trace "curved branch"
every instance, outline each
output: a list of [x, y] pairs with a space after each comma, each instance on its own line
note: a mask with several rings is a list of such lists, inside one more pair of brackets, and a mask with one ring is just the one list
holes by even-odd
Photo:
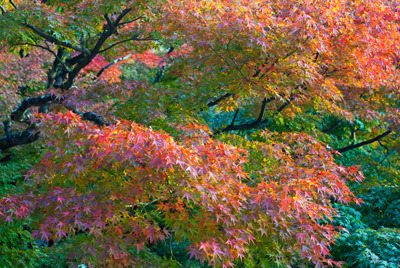
[[110, 124], [102, 120], [101, 117], [96, 114], [92, 112], [88, 112], [82, 113], [76, 110], [73, 110], [73, 112], [79, 115], [83, 120], [90, 121], [99, 126], [109, 126]]
[[234, 130], [243, 130], [255, 128], [263, 123], [262, 119], [264, 115], [265, 111], [265, 108], [267, 104], [275, 99], [276, 98], [272, 97], [268, 99], [264, 98], [262, 103], [260, 112], [258, 117], [254, 122], [250, 123], [243, 124], [239, 125], [233, 125], [233, 124], [236, 119], [238, 112], [238, 110], [237, 110], [231, 123], [231, 124], [222, 129], [216, 131], [215, 134], [215, 135], [220, 133], [222, 132], [226, 132]]
[[392, 133], [393, 131], [390, 129], [378, 136], [369, 140], [365, 141], [355, 144], [344, 147], [339, 149], [334, 149], [337, 151], [341, 153], [344, 152], [358, 148], [363, 146], [366, 145], [370, 144], [376, 141], [378, 141], [388, 135]]
[[225, 94], [214, 101], [212, 101], [208, 103], [207, 104], [208, 107], [211, 107], [216, 105], [225, 99], [230, 97], [235, 95], [232, 93], [227, 93]]
[[47, 94], [47, 95], [39, 97], [30, 97], [23, 100], [18, 106], [11, 114], [11, 119], [14, 121], [19, 121], [22, 119], [23, 115], [28, 108], [37, 106], [41, 106], [45, 105], [49, 102], [56, 100], [55, 96], [51, 94]]
[[49, 52], [56, 58], [57, 65], [59, 63], [61, 63], [65, 69], [68, 69], [64, 62], [63, 62], [59, 56], [60, 55], [58, 55], [52, 50], [50, 48], [35, 44], [29, 43], [21, 43], [18, 45], [28, 45], [40, 48]]
[[24, 131], [19, 133], [15, 133], [9, 134], [1, 138], [0, 139], [0, 150], [5, 150], [12, 147], [31, 143], [35, 141], [39, 138], [39, 132], [36, 132], [34, 127], [31, 126]]
[[388, 160], [388, 161], [391, 166], [390, 160], [386, 158], [389, 156], [389, 148], [386, 146], [382, 144], [381, 140], [378, 140], [378, 142], [380, 145], [382, 147], [386, 150], [386, 154], [384, 158], [378, 163], [382, 164], [384, 162], [382, 161]]

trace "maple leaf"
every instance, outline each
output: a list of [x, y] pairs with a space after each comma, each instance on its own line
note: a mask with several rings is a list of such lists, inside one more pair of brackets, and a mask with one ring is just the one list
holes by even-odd
[[[190, 256], [214, 266], [231, 266], [254, 250], [265, 256], [273, 256], [290, 267], [296, 259], [309, 260], [316, 266], [335, 263], [326, 259], [327, 249], [339, 230], [321, 222], [327, 218], [333, 220], [338, 213], [331, 205], [332, 200], [345, 203], [360, 202], [346, 185], [347, 180], [360, 181], [364, 178], [358, 167], [339, 166], [335, 158], [362, 146], [386, 145], [381, 140], [390, 138], [390, 146], [397, 143], [399, 126], [397, 87], [400, 81], [398, 70], [399, 30], [398, 10], [395, 3], [340, 1], [245, 1], [198, 0], [188, 1], [125, 1], [119, 5], [106, 1], [92, 0], [54, 5], [53, 1], [43, 1], [34, 5], [22, 0], [3, 5], [0, 20], [0, 117], [4, 121], [0, 147], [2, 153], [12, 149], [24, 156], [25, 150], [19, 147], [29, 144], [38, 151], [37, 165], [25, 172], [25, 186], [15, 191], [21, 194], [0, 199], [0, 219], [10, 222], [21, 217], [31, 217], [36, 229], [33, 234], [47, 240], [53, 236], [62, 239], [75, 233], [84, 233], [95, 245], [85, 246], [92, 259], [74, 252], [74, 258], [94, 266], [121, 266], [129, 250], [115, 245], [134, 245], [139, 251], [170, 235], [192, 242], [188, 249]], [[353, 130], [353, 144], [333, 151], [321, 140], [336, 145], [346, 141], [333, 140], [334, 130], [345, 133], [350, 125]], [[273, 247], [256, 247], [255, 241], [274, 240]], [[331, 117], [341, 119], [331, 127], [327, 125]], [[369, 139], [357, 143], [361, 136]], [[33, 189], [29, 194], [23, 189]]]

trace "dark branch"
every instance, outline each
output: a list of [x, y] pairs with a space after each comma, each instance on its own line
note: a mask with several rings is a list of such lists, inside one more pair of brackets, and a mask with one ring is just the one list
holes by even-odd
[[[49, 42], [61, 46], [56, 53], [48, 48], [36, 44], [33, 45], [49, 51], [56, 57], [53, 65], [48, 74], [49, 80], [48, 87], [52, 85], [53, 80], [57, 80], [57, 76], [53, 79], [54, 73], [62, 67], [59, 66], [63, 64], [61, 72], [56, 75], [63, 74], [62, 80], [61, 89], [66, 90], [71, 87], [75, 78], [82, 69], [90, 63], [99, 52], [104, 43], [110, 36], [116, 32], [116, 28], [124, 17], [131, 11], [131, 7], [121, 12], [114, 22], [111, 19], [108, 15], [104, 15], [107, 24], [92, 50], [85, 48], [76, 47], [60, 40], [40, 30], [32, 25], [26, 23], [22, 24]], [[26, 144], [36, 141], [39, 137], [39, 133], [33, 125], [24, 131], [19, 133], [11, 133], [11, 128], [9, 122], [4, 123], [5, 136], [0, 139], [0, 150], [5, 150], [14, 146]], [[57, 100], [55, 95], [48, 94], [40, 97], [32, 97], [24, 99], [11, 114], [11, 120], [18, 121], [23, 121], [23, 118], [29, 108], [34, 107], [40, 107], [38, 112], [48, 112], [48, 105], [52, 102], [62, 103], [62, 100]], [[110, 125], [102, 120], [100, 116], [92, 112], [88, 112], [82, 113], [76, 110], [73, 110], [84, 120], [88, 120], [99, 126]], [[80, 52], [80, 54], [72, 58], [66, 60], [64, 65], [62, 61], [63, 51], [63, 47], [70, 48], [76, 51]], [[101, 70], [97, 76], [99, 76], [108, 68], [113, 64], [126, 58], [125, 57], [116, 60]], [[72, 71], [68, 71], [66, 67], [75, 66]]]
[[[61, 59], [62, 57], [64, 52], [64, 48], [62, 47], [60, 47], [57, 52], [57, 54], [52, 66], [52, 67], [48, 72], [48, 76], [47, 89], [48, 89], [53, 85], [54, 79], [54, 75], [56, 72], [58, 65], [63, 62], [62, 61]], [[64, 63], [63, 66], [65, 66]]]
[[386, 158], [389, 156], [389, 148], [386, 146], [382, 144], [381, 140], [378, 140], [378, 144], [379, 143], [381, 147], [383, 147], [386, 151], [385, 157], [378, 163], [382, 164], [385, 160], [389, 160], [388, 161], [391, 166], [391, 163], [389, 159]]
[[220, 97], [214, 101], [212, 101], [208, 103], [207, 104], [208, 107], [212, 107], [216, 105], [227, 98], [232, 97], [230, 96], [234, 96], [234, 94], [232, 93], [226, 93], [226, 94]]
[[284, 109], [294, 100], [294, 96], [292, 95], [289, 100], [287, 100], [284, 104], [279, 107], [276, 113], [279, 113]]
[[108, 14], [105, 14], [104, 17], [105, 18], [107, 22], [109, 27], [113, 27], [113, 23], [111, 19]]
[[115, 22], [111, 22], [113, 21], [109, 18], [108, 20], [107, 17], [108, 15], [106, 13], [105, 17], [108, 23], [106, 29], [102, 34], [98, 40], [95, 46], [92, 50], [92, 54], [96, 54], [100, 53], [100, 50], [105, 41], [115, 32], [116, 28], [116, 27], [123, 18], [130, 12], [132, 8], [128, 8], [128, 9], [123, 10], [117, 18]]
[[66, 82], [60, 88], [67, 91], [72, 85], [75, 78], [81, 70], [89, 64], [96, 55], [100, 53], [100, 49], [108, 38], [114, 33], [115, 33], [116, 27], [119, 23], [131, 10], [131, 8], [123, 10], [114, 22], [109, 18], [107, 20], [107, 15], [104, 15], [108, 23], [93, 49], [89, 52], [87, 48], [88, 53], [85, 51], [82, 56], [77, 57], [67, 60], [67, 63], [76, 63], [76, 65], [72, 71], [68, 73], [68, 78]]
[[20, 58], [25, 58], [29, 56], [30, 55], [29, 52], [25, 54], [25, 53], [24, 49], [21, 48], [19, 52]]
[[14, 8], [17, 9], [18, 9], [17, 5], [15, 4], [13, 0], [9, 0], [9, 1]]
[[261, 125], [263, 121], [262, 119], [264, 115], [265, 111], [265, 108], [267, 104], [275, 99], [276, 98], [272, 97], [268, 99], [264, 98], [262, 103], [260, 112], [258, 117], [254, 122], [250, 123], [243, 124], [239, 125], [234, 125], [232, 124], [236, 119], [238, 112], [238, 110], [235, 114], [231, 124], [222, 129], [219, 130], [215, 132], [215, 135], [220, 133], [222, 132], [226, 132], [234, 130], [244, 130], [251, 129], [257, 127]]
[[19, 105], [11, 114], [11, 119], [14, 121], [21, 121], [22, 118], [24, 114], [28, 108], [38, 106], [42, 106], [48, 104], [48, 102], [54, 101], [56, 96], [49, 94], [44, 96], [38, 97], [32, 97], [24, 99]]
[[35, 141], [39, 138], [39, 132], [35, 131], [34, 127], [30, 127], [24, 131], [20, 133], [11, 133], [1, 138], [0, 139], [0, 150], [5, 150], [12, 147], [31, 143]]
[[6, 135], [9, 135], [11, 132], [11, 123], [12, 125], [11, 121], [7, 121], [9, 120], [3, 122], [4, 127], [4, 131]]
[[378, 141], [393, 132], [391, 131], [393, 130], [387, 130], [387, 131], [376, 137], [372, 139], [366, 141], [351, 145], [348, 146], [343, 148], [337, 149], [335, 150], [341, 153], [358, 148], [363, 146], [366, 145], [370, 144], [376, 141]]
[[236, 121], [237, 116], [239, 112], [239, 109], [237, 109], [231, 122], [230, 125], [233, 126], [235, 121]]
[[[56, 58], [57, 66], [60, 62], [64, 67], [65, 68], [67, 68], [64, 63], [63, 63], [61, 59], [62, 55], [62, 53], [61, 52], [61, 58], [60, 55], [59, 57], [60, 53], [56, 53], [48, 47], [45, 47], [41, 45], [29, 43], [20, 43], [20, 45], [28, 45], [40, 48], [49, 52]], [[64, 50], [61, 47], [58, 51], [60, 51], [60, 49]]]
[[54, 37], [43, 32], [34, 26], [30, 25], [31, 24], [24, 23], [23, 25], [28, 28], [32, 30], [37, 34], [43, 38], [47, 41], [64, 47], [70, 48], [74, 50], [82, 53], [86, 53], [88, 52], [87, 49], [77, 47], [62, 41], [61, 41]]
[[108, 126], [111, 124], [104, 122], [101, 118], [101, 117], [96, 114], [92, 112], [88, 112], [82, 113], [76, 110], [73, 110], [73, 112], [79, 115], [83, 120], [90, 121], [94, 123], [99, 126]]
[[133, 22], [146, 17], [142, 16], [140, 16], [132, 20], [124, 22], [119, 23], [118, 26], [122, 26]]
[[67, 65], [72, 66], [76, 65], [78, 62], [84, 58], [85, 58], [85, 55], [81, 53], [76, 56], [72, 58], [66, 59], [66, 61], [65, 61]]
[[114, 47], [120, 44], [125, 43], [131, 41], [144, 41], [157, 40], [149, 37], [142, 39], [136, 37], [138, 36], [134, 36], [131, 38], [119, 41], [102, 50], [101, 50], [97, 53], [102, 53], [109, 50]]
[[329, 133], [331, 132], [338, 127], [343, 120], [341, 119], [339, 120], [334, 124], [330, 127], [326, 129], [320, 130], [324, 133]]

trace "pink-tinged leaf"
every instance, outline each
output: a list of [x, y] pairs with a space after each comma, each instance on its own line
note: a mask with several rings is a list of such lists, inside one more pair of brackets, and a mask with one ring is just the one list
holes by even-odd
[[39, 230], [34, 230], [32, 233], [33, 238], [34, 237], [37, 237], [39, 234]]
[[134, 246], [136, 246], [138, 252], [139, 251], [141, 250], [144, 249], [145, 245], [144, 243], [135, 243]]
[[88, 250], [89, 253], [94, 256], [95, 254], [96, 256], [96, 251], [93, 247], [89, 247]]
[[190, 248], [189, 255], [190, 253], [189, 260], [193, 258], [193, 256], [196, 260], [199, 253], [199, 251], [193, 248], [191, 250]]
[[193, 199], [192, 194], [188, 192], [184, 192], [183, 197], [184, 198], [188, 200], [189, 201], [191, 199]]
[[64, 230], [60, 229], [58, 231], [57, 229], [56, 236], [57, 237], [59, 238], [57, 239], [61, 239], [63, 237], [67, 237], [67, 234]]
[[6, 220], [9, 224], [13, 221], [13, 217], [12, 216], [8, 216], [7, 215]]
[[71, 213], [68, 211], [66, 211], [62, 213], [65, 217], [69, 215]]
[[57, 196], [57, 202], [62, 204], [63, 202], [63, 197], [61, 196]]
[[47, 242], [49, 239], [50, 233], [46, 231], [40, 231], [41, 237], [41, 238], [46, 240]]

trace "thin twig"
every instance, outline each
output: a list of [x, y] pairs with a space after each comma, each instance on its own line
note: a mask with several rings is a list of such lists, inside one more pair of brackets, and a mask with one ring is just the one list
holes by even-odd
[[133, 22], [143, 18], [145, 18], [145, 16], [140, 16], [132, 20], [124, 22], [119, 23], [118, 26], [122, 26]]
[[27, 43], [21, 43], [18, 45], [28, 45], [41, 48], [49, 52], [56, 57], [57, 60], [62, 64], [64, 68], [68, 70], [68, 69], [64, 62], [63, 63], [60, 57], [59, 59], [59, 56], [53, 51], [49, 48], [47, 47], [42, 46], [37, 44]]
[[88, 52], [87, 49], [80, 48], [67, 43], [63, 41], [61, 41], [54, 37], [43, 32], [36, 27], [32, 25], [25, 23], [22, 25], [32, 30], [37, 34], [43, 38], [47, 41], [51, 43], [52, 43], [69, 48], [73, 49], [74, 50], [85, 54], [86, 53]]
[[[384, 160], [386, 160], [389, 154], [389, 148], [386, 146], [382, 144], [381, 140], [378, 140], [378, 144], [379, 143], [381, 147], [385, 148], [386, 152], [386, 153], [385, 157], [378, 163], [382, 164]], [[390, 164], [391, 164], [389, 160], [388, 159], [389, 163]]]
[[134, 37], [128, 39], [122, 40], [113, 44], [108, 47], [104, 49], [99, 51], [98, 53], [102, 53], [120, 44], [125, 43], [131, 41], [147, 41], [156, 40], [156, 39], [149, 37], [148, 37], [144, 39], [141, 39]]

